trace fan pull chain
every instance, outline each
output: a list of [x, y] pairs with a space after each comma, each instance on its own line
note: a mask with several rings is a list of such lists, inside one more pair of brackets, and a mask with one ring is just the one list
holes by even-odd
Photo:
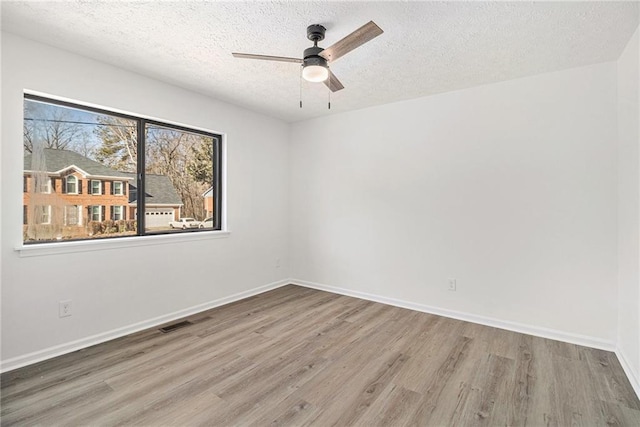
[[[331, 107], [331, 90], [329, 87], [328, 90], [329, 88], [328, 93], [328, 108], [330, 111]], [[330, 80], [330, 77], [329, 78]]]
[[302, 84], [303, 86], [302, 77], [302, 71], [303, 67], [301, 65], [300, 72], [300, 92], [299, 96], [300, 102], [299, 100], [300, 109], [302, 109]]

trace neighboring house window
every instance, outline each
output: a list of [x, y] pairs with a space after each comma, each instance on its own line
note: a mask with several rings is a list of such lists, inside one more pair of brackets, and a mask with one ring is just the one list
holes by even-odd
[[96, 195], [101, 195], [102, 193], [102, 182], [99, 180], [91, 180], [91, 194]]
[[68, 194], [78, 194], [78, 178], [72, 175], [70, 175], [66, 177], [65, 182], [65, 192]]
[[96, 205], [94, 205], [89, 207], [90, 211], [90, 220], [93, 221], [98, 222], [102, 221], [103, 218], [104, 206]]
[[73, 205], [65, 205], [65, 225], [71, 226], [72, 225], [81, 225], [81, 206]]
[[124, 219], [124, 206], [112, 206], [112, 219], [115, 220], [120, 220]]
[[34, 219], [37, 224], [51, 224], [51, 205], [45, 206], [35, 206], [34, 213]]
[[51, 186], [52, 182], [50, 177], [44, 177], [40, 179], [36, 179], [36, 192], [40, 193], [49, 194], [51, 193]]
[[112, 184], [112, 194], [115, 195], [123, 195], [123, 182], [121, 181], [113, 181]]
[[[26, 94], [24, 98], [24, 150], [23, 205], [27, 207], [26, 226], [23, 231], [24, 243], [55, 242], [61, 240], [106, 238], [126, 235], [133, 236], [167, 233], [200, 232], [200, 222], [211, 217], [205, 230], [221, 230], [222, 135], [214, 133], [92, 107]], [[32, 215], [37, 206], [54, 205], [46, 214]], [[116, 227], [97, 224], [109, 219], [123, 221]], [[196, 218], [184, 228], [180, 217]], [[46, 219], [53, 227], [32, 227]], [[38, 186], [37, 179], [43, 176], [52, 178]], [[211, 200], [205, 200], [204, 196], [211, 188]], [[38, 191], [55, 193], [55, 197], [42, 194]], [[92, 202], [84, 201], [88, 196]], [[84, 223], [87, 227], [76, 227]]]

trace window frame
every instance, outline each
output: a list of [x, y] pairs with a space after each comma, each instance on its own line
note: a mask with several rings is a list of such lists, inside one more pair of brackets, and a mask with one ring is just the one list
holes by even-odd
[[[65, 184], [64, 193], [67, 194], [75, 195], [79, 194], [79, 184], [78, 186], [79, 181], [78, 177], [75, 176], [71, 174], [64, 177], [64, 186]], [[72, 178], [76, 181], [72, 184], [75, 186], [75, 191], [71, 192], [69, 190], [69, 179]]]
[[[213, 232], [223, 232], [224, 236], [229, 233], [223, 229], [223, 210], [226, 209], [222, 191], [223, 179], [223, 152], [224, 138], [223, 134], [194, 127], [190, 127], [140, 116], [82, 104], [26, 92], [23, 95], [23, 101], [28, 100], [60, 106], [98, 114], [114, 116], [135, 122], [137, 141], [137, 166], [135, 183], [137, 193], [135, 218], [137, 225], [136, 234], [128, 236], [115, 236], [97, 240], [102, 241], [120, 239], [135, 239], [141, 237], [173, 234]], [[213, 179], [212, 183], [215, 211], [213, 216], [214, 220], [214, 228], [202, 229], [196, 228], [184, 230], [171, 230], [151, 231], [145, 230], [145, 215], [139, 215], [138, 212], [145, 212], [145, 130], [147, 125], [163, 127], [172, 130], [210, 137], [213, 141], [213, 153], [212, 157]], [[56, 244], [56, 241], [48, 240], [46, 241], [22, 242], [23, 246]], [[65, 179], [65, 193], [67, 188], [67, 177], [72, 176], [76, 179], [76, 192], [66, 194], [79, 194], [79, 178], [72, 175], [68, 175]], [[84, 238], [80, 239], [71, 239], [71, 241], [82, 242], [95, 242], [97, 239]], [[100, 190], [103, 195], [104, 185], [100, 180]], [[122, 182], [122, 195], [124, 195], [124, 185], [129, 185]], [[92, 222], [93, 212], [87, 220]], [[88, 187], [93, 189], [93, 185], [89, 183]], [[102, 222], [106, 218], [101, 218]]]
[[[90, 205], [89, 209], [90, 207], [89, 221], [97, 222], [101, 222], [105, 219], [103, 218], [102, 217], [102, 213], [103, 205]], [[98, 219], [94, 219], [95, 214], [94, 212], [97, 208], [98, 216], [97, 214]]]
[[[112, 181], [111, 185], [112, 187], [112, 191], [113, 195], [119, 196], [123, 196], [124, 194], [124, 182], [122, 181]], [[116, 184], [119, 184], [119, 191], [116, 191]]]
[[[90, 194], [93, 195], [103, 195], [102, 189], [103, 189], [102, 181], [101, 180], [91, 179], [90, 182]], [[94, 183], [97, 183], [97, 193], [94, 188], [94, 187]]]
[[[82, 207], [79, 205], [72, 205], [64, 205], [64, 220], [63, 224], [66, 226], [82, 226]], [[75, 223], [69, 223], [69, 211], [75, 211]]]
[[[111, 216], [114, 221], [119, 221], [124, 219], [124, 217], [125, 207], [121, 205], [111, 205], [110, 208]], [[117, 214], [121, 217], [120, 218], [116, 218], [116, 208], [120, 212]]]
[[[52, 217], [51, 216], [51, 205], [34, 205], [34, 221], [35, 225], [50, 225]], [[46, 218], [46, 221], [42, 221], [42, 218]]]
[[51, 177], [47, 176], [46, 179], [45, 184], [43, 187], [37, 188], [37, 184], [36, 186], [34, 182], [34, 193], [45, 194], [51, 194], [52, 192], [52, 181]]

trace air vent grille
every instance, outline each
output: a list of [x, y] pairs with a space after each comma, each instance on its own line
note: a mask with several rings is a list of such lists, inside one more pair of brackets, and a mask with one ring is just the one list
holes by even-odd
[[189, 326], [193, 324], [191, 321], [183, 321], [168, 325], [159, 329], [162, 333], [168, 333], [176, 330], [182, 328]]

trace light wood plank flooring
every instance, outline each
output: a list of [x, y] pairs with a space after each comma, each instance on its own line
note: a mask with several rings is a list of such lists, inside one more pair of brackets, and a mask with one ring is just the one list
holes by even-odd
[[640, 426], [640, 404], [613, 353], [606, 352], [291, 285], [189, 317], [193, 325], [164, 334], [154, 328], [1, 375], [1, 425], [164, 425], [250, 425], [383, 426], [559, 425], [617, 425]]

